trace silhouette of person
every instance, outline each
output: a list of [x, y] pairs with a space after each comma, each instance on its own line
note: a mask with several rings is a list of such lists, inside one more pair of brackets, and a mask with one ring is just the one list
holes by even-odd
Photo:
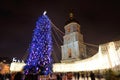
[[79, 72], [75, 75], [77, 75], [77, 80], [79, 80], [80, 75]]
[[89, 74], [88, 76], [88, 72], [86, 72], [86, 76], [87, 80], [88, 80]]
[[59, 74], [57, 74], [57, 80], [62, 80], [61, 75]]
[[24, 75], [20, 72], [17, 72], [14, 77], [14, 80], [22, 80], [23, 76]]
[[95, 75], [91, 70], [90, 75], [91, 80], [95, 80]]

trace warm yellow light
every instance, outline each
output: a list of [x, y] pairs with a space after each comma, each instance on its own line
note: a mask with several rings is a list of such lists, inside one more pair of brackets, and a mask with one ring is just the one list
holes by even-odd
[[[118, 65], [120, 65], [120, 46], [118, 50], [116, 50], [114, 42], [111, 42], [103, 45], [101, 45], [99, 46], [99, 50], [98, 53], [97, 53], [93, 56], [89, 58], [83, 60], [77, 61], [73, 63], [55, 63], [53, 66], [53, 71], [56, 72], [72, 72], [85, 71], [98, 70], [103, 69], [107, 69], [112, 68]], [[105, 48], [104, 51], [103, 50], [102, 52], [103, 48]]]
[[27, 65], [25, 63], [13, 62], [12, 62], [10, 66], [10, 70], [11, 72], [15, 72], [22, 71], [24, 66]]

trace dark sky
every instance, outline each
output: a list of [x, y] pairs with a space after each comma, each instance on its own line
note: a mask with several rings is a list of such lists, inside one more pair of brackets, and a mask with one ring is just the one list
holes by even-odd
[[119, 40], [120, 38], [120, 28], [119, 30], [120, 24], [120, 4], [115, 0], [111, 1], [113, 0], [0, 0], [0, 57], [8, 57], [12, 58], [13, 57], [17, 57], [21, 59], [24, 57], [31, 41], [32, 37], [33, 30], [35, 27], [36, 19], [37, 21], [38, 17], [44, 12], [45, 9], [47, 12], [47, 14], [51, 20], [59, 29], [63, 30], [64, 28], [65, 21], [68, 19], [68, 15], [71, 10], [74, 13], [75, 17], [80, 23], [81, 27], [81, 31], [84, 36], [84, 38], [85, 42], [93, 44], [100, 44], [108, 42], [114, 40]]

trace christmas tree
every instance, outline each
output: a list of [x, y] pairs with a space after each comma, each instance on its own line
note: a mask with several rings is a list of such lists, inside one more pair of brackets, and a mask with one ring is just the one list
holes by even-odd
[[25, 74], [27, 74], [40, 73], [42, 75], [47, 75], [51, 72], [52, 64], [51, 54], [52, 48], [52, 43], [51, 28], [51, 24], [49, 19], [47, 15], [44, 13], [43, 15], [39, 17], [37, 23], [36, 21], [36, 26], [34, 30], [33, 36], [29, 49], [29, 55], [26, 61], [26, 67], [25, 65], [24, 70]]

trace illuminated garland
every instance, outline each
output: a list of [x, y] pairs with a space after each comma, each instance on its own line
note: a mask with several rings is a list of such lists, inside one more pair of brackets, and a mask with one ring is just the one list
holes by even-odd
[[47, 75], [51, 72], [52, 64], [51, 54], [52, 48], [52, 44], [51, 29], [51, 24], [49, 18], [48, 19], [47, 15], [43, 14], [45, 15], [43, 15], [39, 17], [37, 22], [36, 23], [36, 28], [34, 30], [32, 41], [29, 48], [29, 55], [26, 62], [26, 67], [25, 65], [24, 70], [25, 74], [29, 74], [38, 73], [42, 75]]

